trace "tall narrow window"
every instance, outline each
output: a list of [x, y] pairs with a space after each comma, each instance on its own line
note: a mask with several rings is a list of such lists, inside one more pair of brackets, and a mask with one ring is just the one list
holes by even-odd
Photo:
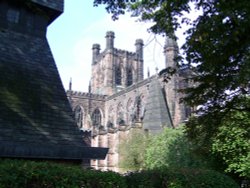
[[77, 126], [81, 129], [83, 126], [83, 120], [84, 116], [83, 118], [84, 114], [82, 109], [79, 105], [77, 106], [76, 107], [74, 111], [75, 116], [75, 120], [77, 124]]
[[18, 23], [19, 21], [19, 19], [20, 13], [18, 9], [9, 9], [7, 12], [7, 20], [10, 22], [14, 23]]
[[116, 85], [121, 85], [121, 76], [122, 78], [121, 73], [121, 69], [119, 65], [116, 69], [115, 76], [115, 81]]
[[144, 110], [144, 105], [142, 99], [142, 97], [141, 96], [137, 96], [135, 99], [135, 108], [134, 117], [134, 121], [139, 121], [139, 122], [143, 120], [144, 112], [145, 108]]
[[133, 84], [133, 75], [132, 70], [130, 67], [127, 71], [127, 86], [129, 86]]
[[101, 113], [99, 109], [95, 109], [93, 113], [92, 114], [92, 119], [91, 117], [92, 121], [92, 125], [96, 127], [100, 127], [101, 125], [101, 119], [102, 121]]

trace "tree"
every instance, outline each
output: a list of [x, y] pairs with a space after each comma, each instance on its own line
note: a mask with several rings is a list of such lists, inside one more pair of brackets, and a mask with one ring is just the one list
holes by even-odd
[[[215, 158], [223, 163], [218, 166], [223, 167], [226, 172], [232, 172], [237, 174], [241, 176], [250, 177], [250, 165], [249, 161], [250, 153], [250, 113], [244, 110], [230, 110], [224, 111], [218, 114], [213, 114], [209, 117], [206, 115], [195, 117], [196, 116], [191, 117], [186, 126], [186, 131], [188, 134], [189, 138], [197, 147], [194, 151], [197, 155], [207, 156], [211, 155], [211, 151]], [[244, 106], [249, 107], [250, 105], [250, 98], [246, 98]], [[240, 109], [243, 104], [239, 103], [236, 109]]]
[[126, 170], [139, 170], [143, 167], [145, 150], [146, 150], [148, 144], [148, 140], [147, 136], [143, 130], [139, 129], [133, 129], [129, 132], [131, 133], [124, 139], [123, 139], [119, 145], [119, 149], [120, 159], [119, 167], [120, 167]]
[[[189, 138], [197, 143], [199, 147], [199, 151], [205, 155], [211, 152], [213, 144], [218, 145], [217, 141], [221, 140], [221, 133], [226, 134], [227, 131], [222, 128], [229, 124], [224, 118], [229, 118], [231, 113], [250, 113], [249, 99], [250, 89], [250, 8], [250, 4], [248, 0], [229, 0], [154, 0], [128, 1], [118, 0], [114, 1], [110, 0], [95, 0], [93, 5], [105, 4], [108, 12], [112, 14], [113, 20], [118, 19], [118, 16], [126, 11], [130, 11], [133, 16], [138, 16], [141, 21], [152, 21], [153, 25], [149, 30], [154, 33], [176, 37], [173, 32], [183, 24], [189, 24], [189, 29], [185, 30], [186, 36], [186, 41], [182, 48], [184, 53], [183, 58], [179, 63], [180, 68], [188, 67], [192, 72], [186, 80], [191, 83], [188, 87], [180, 91], [185, 93], [183, 101], [187, 104], [194, 108], [198, 108], [196, 117], [190, 118], [186, 131]], [[192, 6], [194, 10], [201, 10], [202, 13], [193, 21], [188, 18], [186, 13], [190, 13]], [[227, 160], [227, 166], [231, 165], [232, 160]], [[234, 144], [236, 140], [233, 141], [227, 144]], [[238, 124], [232, 124], [236, 129]], [[249, 114], [243, 117], [249, 118]], [[249, 134], [245, 138], [249, 140]], [[214, 140], [210, 138], [216, 138], [220, 140]], [[249, 128], [249, 121], [246, 121]], [[236, 170], [235, 168], [230, 168]]]
[[227, 114], [227, 116], [223, 118], [222, 125], [219, 126], [217, 135], [213, 138], [212, 149], [213, 153], [220, 155], [223, 160], [227, 165], [226, 171], [230, 172], [234, 171], [240, 174], [241, 176], [250, 177], [250, 142], [249, 138], [250, 130], [250, 114], [245, 112], [232, 111], [231, 113]]
[[151, 138], [147, 147], [146, 150], [144, 162], [144, 167], [147, 169], [159, 169], [164, 168], [173, 169], [180, 168], [178, 169], [189, 168], [209, 168], [208, 160], [202, 160], [200, 159], [192, 153], [192, 148], [196, 147], [192, 143], [188, 141], [186, 136], [184, 132], [184, 128], [182, 127], [175, 129], [169, 128], [165, 128], [163, 132], [159, 135], [152, 137]]

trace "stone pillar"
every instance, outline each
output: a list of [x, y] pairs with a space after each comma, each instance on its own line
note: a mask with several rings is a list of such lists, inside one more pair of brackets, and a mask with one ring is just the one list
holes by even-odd
[[174, 67], [174, 68], [176, 67], [176, 63], [174, 59], [177, 57], [178, 51], [178, 47], [177, 42], [173, 39], [167, 36], [166, 39], [164, 48], [165, 60], [165, 65], [166, 69], [168, 67]]
[[92, 64], [96, 64], [98, 62], [96, 60], [98, 56], [100, 53], [100, 45], [98, 44], [93, 44], [92, 49]]
[[115, 35], [113, 31], [108, 31], [106, 34], [106, 49], [113, 49], [114, 47], [114, 41]]
[[144, 79], [144, 68], [143, 63], [144, 65], [143, 60], [143, 40], [141, 39], [137, 39], [135, 43], [136, 48], [136, 52], [138, 64], [138, 71], [137, 69], [138, 75], [138, 80], [136, 81], [140, 81]]

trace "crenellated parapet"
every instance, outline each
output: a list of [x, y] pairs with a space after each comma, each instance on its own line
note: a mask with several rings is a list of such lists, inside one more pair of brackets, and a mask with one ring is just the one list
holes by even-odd
[[67, 96], [72, 97], [85, 98], [89, 98], [91, 97], [93, 99], [100, 100], [104, 100], [108, 97], [105, 95], [95, 94], [87, 92], [76, 91], [68, 90], [67, 92], [66, 90]]
[[148, 85], [154, 77], [155, 79], [155, 75], [153, 76], [152, 76], [139, 82], [128, 87], [110, 96], [106, 96], [107, 100], [112, 100], [120, 96], [125, 95], [123, 94], [133, 91], [137, 91], [135, 90], [141, 87], [147, 87], [147, 83]]

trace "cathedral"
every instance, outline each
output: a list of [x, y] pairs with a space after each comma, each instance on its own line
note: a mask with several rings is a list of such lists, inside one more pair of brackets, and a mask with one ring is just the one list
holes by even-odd
[[119, 160], [120, 158], [118, 149], [120, 141], [126, 137], [132, 129], [141, 129], [149, 133], [154, 134], [161, 132], [164, 127], [176, 127], [186, 119], [190, 113], [190, 109], [180, 102], [181, 94], [177, 90], [187, 86], [185, 79], [187, 72], [186, 70], [178, 70], [175, 58], [178, 53], [178, 47], [176, 41], [168, 37], [166, 39], [164, 48], [165, 62], [165, 67], [169, 68], [177, 69], [177, 73], [172, 76], [166, 82], [166, 77], [170, 76], [161, 73], [144, 78], [144, 65], [143, 52], [144, 46], [142, 38], [135, 41], [135, 51], [131, 52], [115, 48], [114, 43], [115, 35], [113, 31], [108, 31], [105, 36], [106, 40], [106, 46], [104, 50], [100, 51], [100, 44], [93, 44], [92, 49], [92, 68], [91, 79], [88, 92], [73, 91], [71, 81], [67, 92], [67, 96], [72, 108], [77, 125], [84, 135], [89, 135], [84, 139], [89, 138], [88, 143], [93, 147], [105, 147], [109, 148], [109, 152], [104, 160], [91, 160], [91, 167], [95, 169], [119, 171]]

